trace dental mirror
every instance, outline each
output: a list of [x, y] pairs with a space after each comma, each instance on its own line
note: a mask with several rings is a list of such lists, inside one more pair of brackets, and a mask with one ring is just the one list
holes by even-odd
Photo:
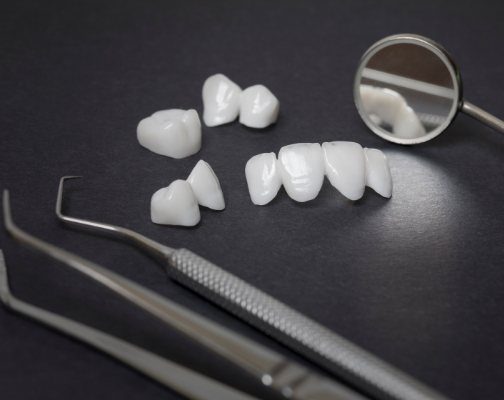
[[446, 129], [454, 119], [459, 110], [499, 131], [504, 133], [504, 122], [465, 100], [462, 96], [462, 84], [458, 68], [445, 49], [430, 39], [415, 34], [400, 34], [387, 37], [372, 45], [362, 57], [355, 77], [354, 88], [354, 98], [359, 114], [370, 129], [379, 136], [391, 142], [408, 145], [422, 143], [434, 138]]

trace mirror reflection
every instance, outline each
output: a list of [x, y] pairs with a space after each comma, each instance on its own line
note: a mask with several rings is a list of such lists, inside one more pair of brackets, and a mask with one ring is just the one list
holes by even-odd
[[458, 101], [458, 91], [455, 87], [456, 83], [446, 63], [435, 53], [429, 49], [418, 44], [410, 43], [392, 43], [380, 49], [370, 56], [361, 71], [359, 91], [362, 110], [368, 118], [367, 124], [373, 124], [387, 133], [399, 138], [406, 139], [418, 138], [429, 134], [444, 124], [453, 116], [452, 109]]

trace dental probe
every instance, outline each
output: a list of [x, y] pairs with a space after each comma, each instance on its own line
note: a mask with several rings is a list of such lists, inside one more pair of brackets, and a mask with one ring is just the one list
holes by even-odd
[[[269, 387], [285, 398], [296, 400], [365, 400], [365, 398], [346, 387], [327, 377], [322, 376], [266, 347], [224, 327], [124, 277], [94, 263], [35, 237], [16, 226], [11, 216], [9, 193], [6, 189], [3, 194], [3, 202], [4, 224], [7, 231], [13, 238], [28, 247], [39, 251], [75, 270], [102, 285], [191, 339], [239, 367], [264, 385]], [[222, 400], [216, 396], [207, 400]]]
[[51, 312], [16, 298], [10, 291], [7, 269], [4, 259], [2, 250], [0, 250], [0, 299], [5, 307], [53, 329], [83, 342], [122, 362], [150, 378], [175, 391], [190, 400], [258, 400], [258, 399], [168, 360], [124, 340], [73, 320]]
[[276, 299], [187, 249], [172, 249], [129, 229], [113, 225], [67, 216], [62, 213], [63, 188], [65, 180], [79, 177], [61, 177], [56, 204], [56, 215], [62, 221], [70, 225], [98, 232], [106, 232], [115, 237], [127, 240], [162, 262], [169, 276], [218, 305], [297, 352], [341, 378], [368, 395], [381, 400], [447, 400], [447, 398], [408, 375]]

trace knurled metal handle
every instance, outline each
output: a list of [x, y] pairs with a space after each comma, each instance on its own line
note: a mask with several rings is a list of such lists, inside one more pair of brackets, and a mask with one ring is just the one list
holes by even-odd
[[168, 259], [172, 268], [167, 269], [168, 275], [257, 328], [362, 390], [366, 393], [382, 400], [447, 400], [447, 398], [429, 388], [418, 381], [307, 317], [239, 278], [227, 272], [187, 249], [174, 250]]

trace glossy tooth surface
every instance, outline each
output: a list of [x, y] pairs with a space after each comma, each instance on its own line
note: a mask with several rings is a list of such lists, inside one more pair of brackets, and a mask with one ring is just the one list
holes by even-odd
[[361, 98], [364, 109], [368, 114], [377, 116], [381, 120], [392, 126], [395, 124], [396, 118], [401, 109], [406, 103], [405, 99], [400, 94], [393, 90], [366, 85], [361, 85], [360, 88]]
[[192, 109], [186, 111], [178, 109], [171, 109], [159, 111], [140, 121], [137, 128], [137, 137], [140, 144], [155, 153], [166, 156], [178, 159], [197, 153], [201, 147], [201, 124], [197, 112]]
[[366, 163], [366, 185], [374, 190], [383, 197], [390, 198], [392, 194], [392, 179], [387, 158], [382, 151], [375, 149], [371, 149], [365, 148], [364, 151]]
[[280, 171], [283, 185], [289, 196], [294, 200], [300, 202], [304, 202], [314, 199], [318, 194], [322, 186], [324, 178], [324, 164], [321, 146], [317, 143], [300, 143], [281, 147], [278, 157], [278, 164]]
[[281, 186], [282, 182], [275, 153], [264, 153], [254, 156], [248, 160], [245, 168], [245, 172], [248, 188], [252, 202], [257, 205], [265, 205], [275, 198]]
[[244, 90], [241, 95], [240, 106], [240, 123], [251, 128], [264, 128], [276, 122], [279, 111], [279, 102], [278, 100], [269, 89], [262, 85], [254, 85]]
[[204, 109], [203, 118], [206, 125], [210, 127], [221, 125], [234, 121], [238, 117], [240, 106], [240, 97], [242, 90], [238, 85], [222, 74], [216, 74], [210, 77], [204, 82], [202, 93]]
[[393, 133], [402, 138], [415, 138], [425, 135], [425, 129], [420, 120], [412, 108], [407, 104], [406, 99], [397, 92], [389, 89], [380, 88], [367, 85], [361, 85], [360, 89], [362, 102], [365, 110], [373, 121], [378, 125], [383, 121], [392, 127]]
[[366, 168], [364, 152], [360, 144], [354, 142], [337, 141], [333, 142], [326, 142], [322, 144], [324, 156], [325, 172], [331, 184], [342, 194], [350, 200], [357, 200], [361, 198], [365, 190], [366, 178]]
[[424, 127], [416, 114], [413, 109], [405, 104], [401, 108], [397, 114], [395, 122], [393, 126], [393, 133], [402, 138], [413, 138], [425, 136], [426, 132]]
[[225, 203], [219, 180], [211, 167], [207, 162], [200, 160], [193, 169], [188, 177], [187, 181], [191, 186], [195, 196], [199, 204], [214, 210], [223, 210], [225, 207]]
[[154, 193], [151, 199], [151, 221], [157, 224], [188, 226], [195, 226], [200, 220], [200, 213], [198, 203], [190, 184], [183, 180], [176, 180], [167, 187], [160, 189]]

